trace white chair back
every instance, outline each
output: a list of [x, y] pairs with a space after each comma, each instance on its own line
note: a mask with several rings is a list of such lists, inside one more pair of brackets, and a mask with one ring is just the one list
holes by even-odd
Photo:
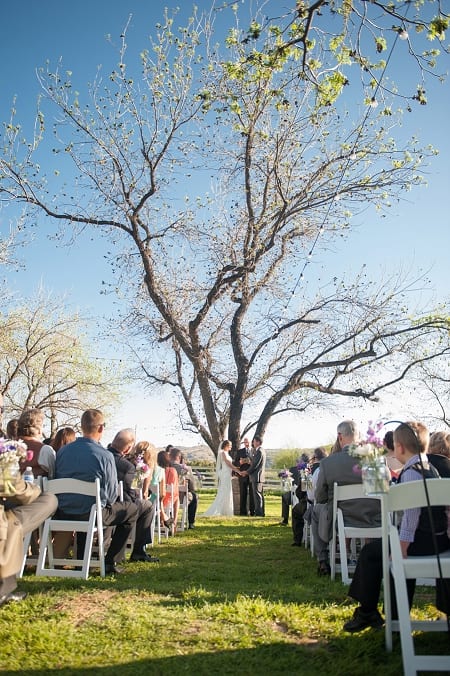
[[[399, 631], [400, 635], [404, 672], [405, 676], [415, 676], [418, 671], [450, 671], [450, 652], [445, 655], [417, 655], [415, 649], [413, 631], [448, 631], [448, 624], [446, 620], [432, 620], [411, 621], [406, 583], [407, 578], [437, 579], [442, 571], [443, 578], [450, 578], [450, 550], [438, 555], [426, 556], [418, 556], [403, 558], [400, 546], [399, 533], [393, 518], [396, 512], [408, 509], [426, 507], [429, 499], [430, 506], [448, 506], [450, 501], [450, 478], [434, 478], [426, 480], [426, 490], [422, 479], [392, 486], [387, 494], [382, 497], [383, 549], [383, 579], [385, 622], [385, 637], [386, 649], [390, 652], [392, 648], [392, 631]], [[392, 620], [390, 588], [391, 584], [390, 571], [395, 581], [395, 591], [398, 614], [398, 620]]]
[[[88, 520], [51, 518], [47, 519], [44, 523], [36, 572], [37, 576], [50, 576], [88, 578], [90, 567], [99, 567], [101, 576], [105, 577], [105, 568], [102, 511], [100, 496], [100, 482], [98, 478], [93, 482], [89, 482], [68, 478], [48, 480], [44, 478], [43, 485], [43, 490], [57, 495], [64, 493], [77, 494], [94, 498]], [[86, 532], [86, 540], [83, 558], [55, 558], [53, 551], [53, 536], [54, 532]], [[94, 536], [96, 534], [98, 543], [98, 559], [93, 559], [92, 552]], [[48, 567], [45, 566], [48, 558]]]
[[[382, 530], [381, 526], [369, 527], [371, 526], [358, 527], [346, 525], [344, 521], [344, 515], [338, 504], [346, 500], [365, 499], [380, 500], [379, 496], [368, 496], [364, 493], [363, 484], [339, 485], [334, 482], [333, 503], [333, 526], [330, 555], [331, 579], [335, 579], [336, 571], [340, 571], [343, 584], [350, 584], [349, 568], [346, 543], [347, 538], [353, 541], [359, 539], [362, 546], [366, 539], [381, 538], [382, 534]], [[340, 565], [336, 562], [337, 546], [339, 550]], [[356, 547], [353, 554], [356, 555]]]

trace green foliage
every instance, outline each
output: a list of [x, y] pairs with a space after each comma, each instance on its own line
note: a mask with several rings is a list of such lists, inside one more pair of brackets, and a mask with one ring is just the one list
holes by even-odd
[[277, 452], [273, 457], [273, 467], [278, 470], [285, 468], [289, 468], [296, 465], [302, 453], [311, 454], [308, 450], [297, 448], [291, 449], [284, 449]]

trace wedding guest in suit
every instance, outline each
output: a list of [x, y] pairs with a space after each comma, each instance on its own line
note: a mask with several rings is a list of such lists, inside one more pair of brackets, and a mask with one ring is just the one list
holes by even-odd
[[297, 489], [296, 494], [299, 501], [292, 509], [292, 521], [293, 541], [292, 546], [301, 546], [303, 541], [305, 518], [311, 523], [311, 516], [315, 498], [315, 488], [318, 481], [320, 462], [328, 455], [323, 447], [314, 448], [314, 453], [311, 459], [310, 465], [312, 485], [304, 492], [300, 483]]
[[[315, 493], [316, 503], [313, 509], [311, 525], [314, 541], [314, 549], [318, 562], [318, 574], [325, 575], [330, 575], [328, 544], [331, 539], [333, 526], [332, 522], [334, 483], [341, 485], [357, 484], [362, 482], [361, 473], [355, 472], [355, 458], [349, 454], [350, 445], [359, 442], [359, 432], [354, 421], [350, 420], [344, 420], [337, 426], [337, 438], [342, 451], [333, 453], [321, 461], [320, 470]], [[379, 526], [381, 517], [379, 503], [373, 500], [361, 498], [343, 502], [341, 506], [345, 523], [356, 527]]]
[[[253, 492], [250, 487], [250, 480], [248, 475], [238, 474], [239, 481], [240, 503], [240, 516], [254, 516], [255, 512]], [[250, 467], [252, 455], [249, 439], [246, 436], [243, 440], [243, 447], [238, 450], [233, 461], [233, 465], [240, 471], [246, 471]]]
[[265, 517], [265, 506], [263, 489], [265, 480], [265, 472], [266, 454], [262, 447], [262, 440], [259, 435], [255, 435], [252, 441], [253, 455], [250, 466], [247, 471], [242, 473], [249, 475], [250, 484], [253, 494], [255, 509], [255, 516], [260, 517]]
[[[307, 466], [309, 462], [309, 456], [305, 453], [303, 453], [298, 460], [296, 465], [290, 468], [289, 471], [291, 475], [293, 484], [297, 485], [296, 494], [300, 501], [300, 498], [297, 491], [301, 492], [301, 485], [300, 466]], [[282, 495], [281, 499], [282, 505], [282, 513], [280, 525], [288, 525], [289, 519], [289, 512], [292, 501], [292, 491], [285, 491]], [[306, 491], [305, 494], [302, 499], [306, 499]]]
[[[158, 558], [149, 555], [146, 551], [146, 546], [152, 542], [151, 533], [151, 528], [155, 514], [155, 507], [151, 501], [141, 498], [139, 492], [132, 487], [136, 473], [136, 466], [126, 457], [134, 447], [135, 441], [134, 431], [129, 427], [118, 432], [107, 448], [112, 453], [116, 466], [118, 481], [123, 483], [123, 503], [130, 502], [136, 505], [138, 512], [136, 523], [135, 537], [132, 551], [130, 557], [130, 562], [146, 562], [150, 563], [159, 562]], [[124, 560], [126, 543], [123, 548], [116, 556], [116, 561]]]
[[[384, 622], [377, 608], [380, 594], [383, 574], [382, 551], [382, 541], [378, 538], [366, 544], [361, 551], [348, 594], [360, 604], [355, 610], [351, 619], [344, 624], [344, 630], [352, 633], [360, 631], [368, 627], [381, 628]], [[435, 543], [439, 552], [447, 551], [450, 547], [450, 541], [446, 533], [447, 519], [445, 507], [433, 507], [432, 512], [435, 534], [434, 542], [428, 510], [426, 507], [421, 509], [408, 509], [403, 512], [399, 530], [400, 544], [403, 557], [435, 554]], [[399, 425], [394, 432], [395, 457], [402, 463], [403, 468], [398, 479], [398, 483], [421, 480], [423, 476], [428, 479], [439, 478], [438, 473], [427, 460], [425, 454], [428, 444], [428, 430], [421, 422], [407, 422]], [[436, 607], [447, 614], [450, 610], [450, 580], [437, 581], [436, 592]], [[416, 584], [415, 579], [407, 579], [408, 600], [411, 608]], [[392, 615], [396, 619], [396, 605], [394, 595], [392, 601]], [[422, 455], [423, 471], [419, 460]], [[394, 589], [394, 583], [390, 586]]]

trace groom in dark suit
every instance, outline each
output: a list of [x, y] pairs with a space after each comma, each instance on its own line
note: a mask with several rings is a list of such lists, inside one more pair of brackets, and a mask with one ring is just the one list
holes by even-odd
[[265, 506], [264, 501], [263, 486], [265, 479], [265, 470], [266, 454], [262, 447], [262, 438], [256, 434], [252, 441], [253, 455], [250, 466], [246, 472], [243, 472], [244, 475], [248, 475], [250, 483], [250, 487], [253, 494], [255, 510], [255, 516], [265, 517]]

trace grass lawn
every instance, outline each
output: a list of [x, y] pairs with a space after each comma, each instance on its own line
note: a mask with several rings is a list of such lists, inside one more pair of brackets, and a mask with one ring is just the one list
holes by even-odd
[[[280, 514], [280, 496], [268, 495], [265, 518], [197, 519], [197, 529], [182, 533], [153, 549], [161, 560], [160, 564], [126, 563], [124, 575], [102, 579], [95, 574], [87, 581], [25, 576], [18, 586], [29, 594], [24, 602], [0, 608], [0, 672], [6, 674], [111, 674], [123, 676], [134, 674], [294, 674], [398, 676], [402, 673], [399, 639], [395, 639], [393, 654], [385, 654], [383, 632], [370, 629], [353, 636], [341, 631], [342, 624], [351, 614], [354, 605], [346, 598], [346, 586], [317, 576], [315, 562], [304, 548], [291, 547], [292, 530], [278, 525]], [[441, 640], [444, 654], [448, 647], [448, 637], [436, 634], [422, 639], [423, 652]], [[213, 495], [201, 494], [199, 514], [206, 510]], [[428, 594], [418, 593], [420, 613], [427, 609]]]

